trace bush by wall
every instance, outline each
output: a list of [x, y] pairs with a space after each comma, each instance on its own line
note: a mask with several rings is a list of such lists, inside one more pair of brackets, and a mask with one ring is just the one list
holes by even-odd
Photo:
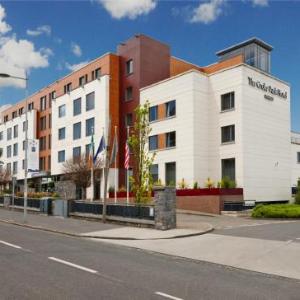
[[255, 207], [252, 213], [252, 217], [257, 218], [300, 218], [300, 205], [296, 204], [270, 204], [264, 205], [260, 204]]

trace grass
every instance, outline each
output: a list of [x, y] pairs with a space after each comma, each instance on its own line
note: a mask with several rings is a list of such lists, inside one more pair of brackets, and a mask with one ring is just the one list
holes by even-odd
[[252, 217], [257, 218], [300, 218], [300, 205], [296, 204], [276, 204], [262, 205], [262, 204], [255, 207], [252, 212]]

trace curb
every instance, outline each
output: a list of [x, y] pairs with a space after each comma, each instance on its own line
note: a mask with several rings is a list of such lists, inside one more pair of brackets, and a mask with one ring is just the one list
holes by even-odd
[[85, 235], [67, 232], [47, 228], [43, 227], [26, 224], [20, 223], [10, 220], [4, 220], [0, 219], [0, 222], [3, 223], [10, 224], [22, 227], [48, 232], [65, 235], [73, 237], [86, 238], [100, 239], [113, 240], [162, 240], [175, 239], [189, 237], [201, 235], [211, 232], [215, 229], [214, 228], [210, 223], [208, 229], [194, 233], [189, 234], [177, 235], [171, 237], [161, 238], [155, 238], [143, 239], [127, 237], [115, 237], [101, 236]]

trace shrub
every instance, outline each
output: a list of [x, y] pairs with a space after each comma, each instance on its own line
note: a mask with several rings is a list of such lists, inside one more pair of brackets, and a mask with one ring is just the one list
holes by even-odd
[[195, 181], [193, 185], [193, 189], [199, 189], [200, 188], [197, 181]]
[[184, 189], [188, 188], [188, 186], [183, 177], [182, 179], [178, 184], [178, 185], [180, 189]]
[[118, 191], [119, 192], [126, 192], [127, 191], [125, 187], [126, 186], [121, 186]]
[[162, 186], [162, 182], [161, 179], [157, 179], [159, 180], [155, 181], [153, 185], [156, 186]]
[[300, 204], [300, 191], [299, 188], [295, 196], [295, 204]]
[[176, 186], [175, 182], [171, 180], [167, 185], [167, 186], [172, 187], [176, 187]]
[[213, 188], [215, 185], [214, 181], [213, 181], [208, 177], [206, 181], [205, 182], [205, 187], [209, 188]]
[[253, 209], [252, 213], [252, 217], [259, 218], [300, 218], [300, 205], [294, 204], [272, 204], [264, 205], [260, 204]]
[[236, 183], [233, 179], [232, 181], [228, 176], [226, 176], [223, 178], [222, 179], [220, 183], [220, 187], [223, 188], [236, 188]]
[[108, 190], [109, 193], [114, 193], [115, 191], [114, 187], [110, 186]]

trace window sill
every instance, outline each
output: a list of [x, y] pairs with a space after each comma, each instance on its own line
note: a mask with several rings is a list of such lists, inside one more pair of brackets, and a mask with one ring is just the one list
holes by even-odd
[[221, 110], [220, 113], [223, 113], [235, 111], [235, 108], [230, 108], [232, 109]]
[[152, 121], [149, 121], [149, 124], [157, 123], [158, 122], [167, 120], [171, 119], [176, 118], [176, 115], [168, 117], [166, 117], [161, 119], [157, 119]]
[[167, 147], [153, 150], [149, 150], [150, 153], [163, 151], [167, 150], [171, 150], [176, 149], [176, 146], [172, 147]]
[[230, 145], [235, 144], [235, 141], [229, 141], [231, 142], [226, 142], [220, 144], [222, 145]]

